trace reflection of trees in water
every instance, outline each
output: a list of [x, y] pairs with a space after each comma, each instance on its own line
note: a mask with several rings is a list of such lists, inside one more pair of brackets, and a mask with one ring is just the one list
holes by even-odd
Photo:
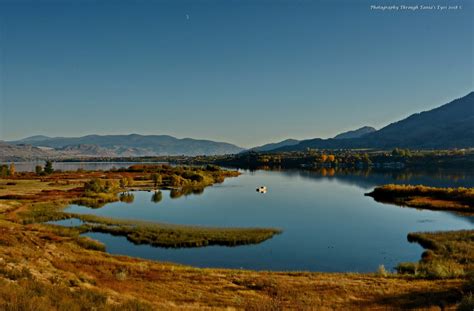
[[192, 195], [190, 194], [198, 195], [202, 194], [204, 192], [204, 188], [200, 187], [197, 188], [193, 187], [186, 187], [182, 188], [172, 189], [170, 192], [170, 198], [175, 199], [180, 197], [184, 195], [185, 196]]
[[155, 191], [152, 196], [151, 198], [151, 202], [155, 203], [159, 203], [162, 199], [162, 192], [160, 191]]
[[474, 170], [430, 170], [413, 169], [393, 170], [363, 169], [360, 170], [348, 168], [321, 168], [312, 170], [285, 170], [279, 172], [289, 177], [293, 177], [300, 176], [306, 178], [319, 180], [328, 179], [333, 179], [345, 184], [355, 185], [364, 189], [368, 189], [380, 185], [392, 183], [399, 184], [410, 184], [414, 185], [421, 184], [429, 186], [446, 187], [474, 187]]
[[124, 192], [120, 194], [119, 199], [122, 202], [129, 203], [127, 204], [133, 203], [135, 197], [133, 193], [128, 192]]

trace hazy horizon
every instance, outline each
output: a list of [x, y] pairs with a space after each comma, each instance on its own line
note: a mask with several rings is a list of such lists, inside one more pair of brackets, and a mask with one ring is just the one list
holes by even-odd
[[0, 2], [0, 100], [0, 140], [11, 141], [34, 135], [76, 137], [91, 134], [118, 134], [167, 135], [227, 142], [246, 148], [288, 139], [330, 138], [342, 132], [366, 126], [380, 128], [415, 113], [435, 108], [467, 94], [473, 90], [473, 13], [471, 1], [451, 1], [464, 7], [458, 11], [418, 11], [396, 12], [372, 10], [370, 1], [280, 1], [202, 2], [184, 1], [4, 1]]

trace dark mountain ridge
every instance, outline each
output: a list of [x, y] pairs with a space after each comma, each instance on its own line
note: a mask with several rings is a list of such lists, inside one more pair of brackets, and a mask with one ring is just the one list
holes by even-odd
[[291, 146], [298, 144], [300, 141], [295, 139], [288, 139], [275, 143], [271, 143], [256, 147], [255, 147], [245, 150], [245, 152], [250, 151], [260, 152], [269, 151], [278, 148], [282, 147]]
[[416, 113], [402, 120], [392, 123], [377, 131], [363, 135], [362, 137], [345, 139], [321, 139], [319, 138], [301, 141], [299, 144], [275, 149], [271, 151], [300, 151], [308, 148], [323, 149], [375, 148], [390, 148], [437, 149], [466, 148], [474, 147], [474, 91], [467, 95], [437, 108], [419, 113]]
[[[279, 148], [296, 145], [302, 141], [302, 140], [291, 139], [287, 139], [276, 143], [270, 143], [260, 146], [251, 148], [242, 152], [247, 152], [251, 151], [260, 152], [270, 151]], [[338, 139], [353, 138], [360, 137], [366, 134], [376, 131], [374, 127], [366, 126], [360, 127], [362, 128], [341, 133], [335, 136], [334, 139]]]
[[341, 139], [358, 138], [370, 133], [374, 132], [377, 130], [374, 128], [369, 126], [365, 126], [358, 129], [341, 133], [335, 136], [334, 139]]

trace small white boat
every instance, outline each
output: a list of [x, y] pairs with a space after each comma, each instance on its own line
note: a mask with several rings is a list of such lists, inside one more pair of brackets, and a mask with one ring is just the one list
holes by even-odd
[[261, 186], [257, 188], [256, 187], [256, 191], [260, 193], [266, 193], [267, 191], [267, 187], [265, 186]]

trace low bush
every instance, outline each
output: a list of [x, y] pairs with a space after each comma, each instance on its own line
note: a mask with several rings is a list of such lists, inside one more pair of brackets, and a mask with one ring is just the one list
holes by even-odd
[[395, 269], [399, 274], [408, 274], [415, 275], [417, 272], [418, 265], [417, 263], [407, 262], [402, 262], [397, 265]]

